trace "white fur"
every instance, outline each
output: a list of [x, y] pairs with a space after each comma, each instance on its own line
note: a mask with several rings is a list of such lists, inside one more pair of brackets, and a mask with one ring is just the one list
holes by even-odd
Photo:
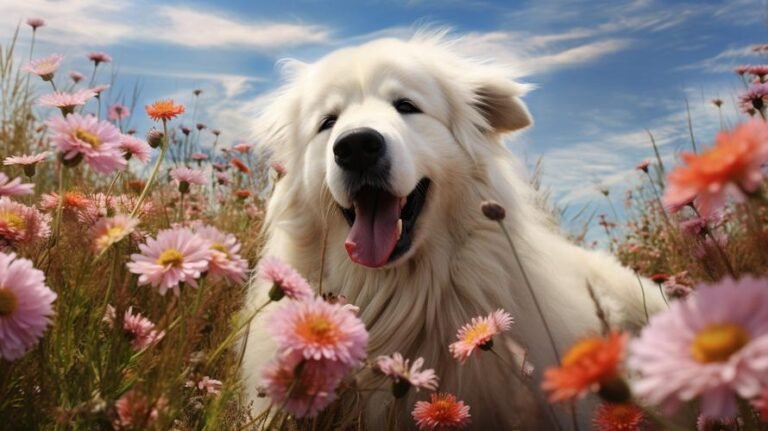
[[[327, 233], [323, 291], [344, 295], [357, 307], [370, 332], [369, 356], [399, 352], [410, 358], [420, 357], [441, 376], [440, 390], [453, 392], [470, 405], [474, 429], [551, 429], [552, 420], [539, 394], [528, 393], [510, 373], [520, 373], [487, 352], [472, 357], [461, 367], [447, 350], [459, 327], [474, 317], [502, 307], [516, 318], [510, 334], [496, 340], [495, 349], [510, 363], [521, 364], [520, 345], [527, 351], [527, 360], [535, 367], [531, 386], [538, 387], [543, 369], [556, 361], [519, 268], [498, 225], [482, 216], [479, 205], [486, 199], [498, 200], [507, 210], [505, 222], [562, 353], [579, 337], [597, 333], [601, 328], [586, 286], [591, 284], [612, 325], [635, 328], [645, 321], [641, 289], [635, 275], [606, 253], [587, 251], [564, 240], [534, 203], [534, 190], [516, 173], [518, 162], [501, 143], [501, 134], [527, 126], [531, 119], [519, 98], [527, 88], [506, 78], [505, 69], [455, 56], [442, 37], [418, 36], [408, 41], [385, 39], [337, 51], [311, 65], [291, 62], [291, 77], [261, 118], [262, 138], [289, 172], [278, 184], [267, 209], [265, 255], [273, 255], [289, 262], [317, 286], [320, 282], [323, 236]], [[418, 221], [415, 240], [409, 253], [380, 270], [367, 268], [351, 263], [343, 245], [349, 229], [337, 206], [351, 206], [330, 148], [342, 131], [361, 126], [376, 128], [385, 138], [392, 158], [391, 186], [399, 196], [407, 196], [424, 175], [432, 180], [427, 203]], [[262, 366], [274, 356], [274, 346], [263, 328], [269, 308], [251, 325], [243, 371], [248, 394], [254, 401]], [[367, 406], [367, 423], [372, 429], [383, 426], [388, 395], [371, 396]], [[415, 101], [424, 114], [401, 115], [392, 108], [392, 100], [405, 96]], [[657, 290], [646, 282], [647, 309], [655, 311], [664, 305]], [[341, 114], [333, 130], [317, 133], [321, 117], [330, 112]], [[249, 304], [262, 304], [268, 287], [256, 282], [250, 292]], [[424, 391], [402, 403], [401, 424], [412, 424], [408, 416], [414, 400], [426, 398]], [[368, 374], [366, 385], [387, 385], [385, 381]]]

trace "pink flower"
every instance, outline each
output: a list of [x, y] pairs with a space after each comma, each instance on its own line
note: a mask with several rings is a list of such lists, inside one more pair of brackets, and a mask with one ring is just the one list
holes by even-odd
[[470, 423], [470, 407], [464, 404], [464, 402], [457, 399], [454, 395], [445, 393], [437, 394], [433, 393], [429, 402], [425, 401], [420, 401], [416, 403], [412, 412], [412, 416], [420, 430], [443, 430], [463, 428]]
[[36, 169], [36, 165], [46, 160], [50, 154], [47, 150], [42, 153], [34, 155], [28, 155], [12, 156], [8, 157], [4, 160], [3, 164], [8, 166], [13, 165], [18, 165], [22, 167], [26, 176], [30, 177], [34, 176]]
[[226, 186], [231, 184], [231, 180], [227, 174], [222, 172], [217, 172], [216, 175], [215, 174], [218, 184]]
[[645, 160], [641, 162], [635, 167], [636, 170], [640, 170], [647, 173], [650, 165], [650, 160]]
[[242, 142], [244, 143], [240, 143], [233, 146], [233, 149], [243, 154], [247, 153], [251, 150], [252, 146], [251, 144], [246, 143]]
[[335, 400], [336, 396], [335, 390], [348, 370], [337, 361], [323, 360], [305, 360], [299, 355], [282, 356], [267, 365], [263, 371], [262, 375], [267, 395], [271, 398], [274, 405], [282, 406], [284, 410], [298, 418], [307, 417], [313, 417]]
[[40, 240], [47, 238], [50, 234], [50, 217], [41, 213], [37, 209], [12, 201], [6, 197], [0, 197], [0, 245], [15, 247], [21, 244], [32, 244]]
[[171, 178], [175, 180], [179, 185], [183, 182], [190, 184], [200, 185], [205, 184], [205, 177], [203, 172], [199, 170], [181, 167], [172, 169], [170, 173]]
[[212, 379], [208, 376], [204, 376], [201, 380], [197, 382], [196, 386], [199, 390], [204, 391], [208, 394], [219, 394], [223, 384], [220, 380]]
[[11, 181], [4, 173], [0, 172], [0, 197], [5, 196], [17, 196], [31, 194], [33, 194], [34, 184], [28, 183], [21, 183], [21, 178], [17, 177]]
[[104, 52], [92, 52], [88, 54], [88, 59], [94, 62], [96, 66], [101, 63], [108, 63], [112, 61], [112, 57], [106, 53]]
[[755, 399], [752, 403], [757, 412], [760, 416], [762, 421], [768, 422], [768, 387], [763, 389], [763, 391], [759, 398]]
[[128, 268], [132, 273], [139, 274], [139, 285], [151, 285], [159, 288], [159, 293], [164, 296], [168, 289], [172, 289], [177, 296], [179, 295], [179, 283], [187, 283], [197, 288], [196, 280], [208, 269], [208, 263], [211, 258], [211, 251], [208, 242], [195, 234], [187, 228], [161, 230], [155, 239], [150, 237], [145, 244], [139, 244], [140, 254], [131, 254], [132, 261], [127, 264]]
[[747, 72], [757, 77], [762, 80], [767, 74], [768, 76], [768, 65], [751, 65], [747, 67]]
[[760, 110], [765, 106], [765, 102], [768, 97], [768, 84], [763, 83], [759, 83], [751, 86], [747, 92], [739, 96], [741, 108], [745, 112], [750, 109], [755, 109]]
[[165, 331], [157, 331], [154, 324], [148, 319], [144, 317], [139, 313], [133, 314], [130, 306], [125, 312], [123, 320], [123, 330], [128, 334], [131, 339], [132, 348], [136, 351], [142, 350], [160, 341], [165, 336]]
[[120, 142], [119, 147], [124, 153], [124, 157], [128, 160], [134, 156], [142, 163], [146, 163], [149, 161], [151, 153], [151, 147], [144, 141], [129, 135], [122, 134], [120, 137]]
[[190, 158], [195, 161], [204, 161], [209, 159], [208, 155], [203, 153], [195, 152], [190, 155]]
[[416, 359], [410, 367], [409, 360], [403, 358], [400, 353], [395, 353], [391, 356], [379, 356], [376, 360], [375, 364], [376, 368], [385, 375], [392, 378], [395, 384], [393, 388], [396, 397], [402, 397], [411, 386], [415, 387], [417, 391], [422, 388], [434, 391], [438, 385], [438, 377], [433, 369], [420, 370], [424, 362], [423, 358]]
[[101, 93], [105, 91], [110, 88], [110, 85], [102, 84], [93, 87], [89, 89], [95, 93], [95, 97], [100, 97]]
[[50, 319], [54, 312], [51, 304], [58, 296], [46, 286], [43, 272], [35, 268], [30, 260], [19, 258], [13, 253], [0, 253], [0, 358], [10, 361], [20, 358], [32, 347], [37, 343], [50, 323]]
[[76, 84], [83, 80], [85, 77], [83, 74], [77, 71], [71, 71], [69, 74], [70, 79]]
[[688, 297], [671, 303], [669, 309], [653, 316], [638, 338], [630, 343], [629, 366], [639, 373], [634, 385], [635, 393], [650, 404], [659, 405], [671, 413], [681, 405], [697, 398], [701, 400], [701, 411], [704, 416], [715, 418], [731, 417], [737, 414], [736, 395], [746, 399], [752, 399], [760, 394], [760, 390], [768, 384], [768, 282], [743, 276], [738, 282], [727, 278], [714, 286], [700, 286]]
[[241, 247], [234, 235], [224, 233], [212, 226], [204, 225], [194, 229], [196, 234], [209, 242], [211, 251], [208, 274], [213, 280], [226, 280], [233, 283], [241, 283], [245, 280], [248, 267], [248, 262], [240, 256], [239, 252]]
[[286, 167], [281, 163], [279, 162], [273, 162], [271, 165], [272, 169], [277, 173], [279, 179], [286, 175], [287, 171]]
[[33, 31], [36, 31], [36, 29], [45, 25], [45, 20], [44, 20], [40, 18], [28, 18], [26, 22], [30, 27], [32, 27]]
[[76, 106], [82, 106], [92, 97], [96, 96], [95, 92], [89, 89], [84, 89], [73, 93], [59, 92], [43, 95], [38, 100], [39, 106], [55, 107], [59, 108], [66, 113], [71, 113]]
[[130, 116], [130, 109], [126, 106], [119, 103], [115, 103], [108, 107], [108, 119], [112, 121], [116, 121], [121, 120]]
[[50, 56], [28, 62], [23, 68], [23, 70], [35, 74], [44, 80], [42, 81], [49, 81], [53, 78], [55, 73], [58, 69], [63, 58], [63, 56], [59, 54], [52, 54]]
[[162, 398], [151, 404], [144, 395], [140, 395], [136, 390], [130, 390], [123, 395], [115, 404], [115, 408], [117, 415], [114, 425], [116, 429], [145, 429], [150, 428], [157, 420], [159, 416], [159, 410], [163, 409], [168, 402]]
[[319, 298], [313, 298], [302, 301], [290, 301], [279, 308], [270, 316], [268, 328], [282, 353], [286, 355], [296, 354], [306, 359], [320, 360], [325, 359], [342, 363], [349, 367], [356, 367], [365, 359], [368, 340], [368, 334], [363, 323], [356, 315], [339, 304], [330, 304]]
[[477, 348], [485, 349], [490, 348], [490, 344], [494, 336], [510, 329], [514, 319], [508, 313], [501, 309], [491, 312], [487, 317], [476, 317], [472, 318], [471, 323], [467, 324], [460, 328], [457, 334], [458, 341], [451, 344], [449, 348], [454, 357], [462, 363], [466, 361]]
[[272, 256], [268, 256], [261, 259], [258, 265], [258, 277], [266, 281], [270, 282], [275, 286], [270, 293], [270, 298], [274, 301], [279, 301], [284, 295], [290, 299], [301, 300], [308, 299], [314, 296], [314, 292], [308, 282], [294, 269], [291, 266]]
[[94, 248], [97, 253], [102, 253], [107, 249], [131, 234], [139, 224], [139, 220], [125, 215], [118, 215], [114, 217], [100, 219], [91, 229], [91, 236]]
[[80, 157], [83, 157], [90, 167], [99, 173], [108, 174], [118, 169], [125, 167], [127, 163], [120, 148], [121, 140], [121, 135], [118, 129], [108, 122], [99, 120], [92, 116], [82, 116], [78, 114], [70, 114], [63, 118], [55, 116], [45, 122], [53, 132], [52, 141], [63, 156], [65, 162], [76, 163]]

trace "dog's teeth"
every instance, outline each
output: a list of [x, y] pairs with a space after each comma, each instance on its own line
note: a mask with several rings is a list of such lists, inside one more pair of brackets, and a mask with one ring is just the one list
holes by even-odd
[[403, 223], [402, 219], [398, 219], [397, 226], [397, 239], [398, 241], [401, 237], [403, 228]]

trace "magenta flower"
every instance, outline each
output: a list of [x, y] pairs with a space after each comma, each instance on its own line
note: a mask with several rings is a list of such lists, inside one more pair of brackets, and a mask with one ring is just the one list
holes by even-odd
[[737, 415], [736, 395], [748, 400], [756, 397], [768, 383], [768, 309], [768, 281], [745, 277], [737, 281], [726, 279], [714, 286], [700, 286], [688, 297], [671, 303], [669, 309], [653, 316], [638, 338], [630, 343], [629, 366], [639, 373], [633, 386], [636, 394], [651, 404], [660, 405], [668, 412], [673, 412], [680, 406], [697, 398], [701, 401], [700, 409], [704, 416], [712, 418], [732, 417]]
[[33, 194], [34, 184], [28, 183], [21, 183], [21, 178], [17, 177], [11, 181], [4, 173], [0, 172], [0, 197], [7, 196], [17, 196], [31, 194]]
[[412, 385], [417, 391], [422, 388], [434, 391], [438, 385], [438, 377], [433, 369], [420, 370], [424, 362], [423, 358], [416, 359], [410, 367], [409, 360], [404, 358], [400, 353], [395, 353], [391, 356], [380, 356], [376, 359], [375, 368], [385, 375], [393, 379], [394, 383], [393, 390], [397, 398], [402, 397]]
[[64, 161], [75, 164], [83, 157], [90, 167], [99, 173], [106, 174], [125, 167], [127, 163], [120, 148], [121, 140], [121, 135], [118, 129], [108, 122], [99, 120], [92, 116], [82, 116], [78, 114], [70, 114], [63, 118], [55, 116], [45, 122], [53, 132], [52, 141], [63, 156]]
[[88, 54], [88, 59], [94, 62], [97, 67], [100, 63], [108, 63], [112, 61], [112, 57], [111, 56], [104, 52], [92, 52]]
[[28, 62], [23, 68], [23, 70], [34, 74], [40, 77], [44, 81], [49, 81], [53, 79], [55, 73], [58, 69], [64, 57], [59, 54], [52, 54], [50, 56]]
[[151, 147], [144, 141], [138, 138], [128, 135], [122, 134], [120, 137], [120, 141], [119, 148], [123, 151], [125, 159], [128, 160], [135, 156], [140, 162], [145, 163], [149, 161], [151, 153]]
[[83, 80], [85, 77], [83, 74], [77, 71], [71, 71], [69, 74], [70, 79], [76, 84]]
[[211, 252], [208, 241], [196, 235], [190, 230], [185, 228], [163, 230], [159, 232], [156, 239], [150, 237], [145, 244], [139, 244], [140, 254], [131, 254], [131, 260], [127, 265], [131, 273], [139, 274], [139, 285], [150, 285], [159, 288], [159, 292], [162, 296], [171, 288], [178, 297], [180, 291], [179, 284], [185, 282], [197, 288], [197, 280], [208, 269]]
[[95, 92], [89, 89], [84, 89], [73, 93], [59, 92], [43, 95], [38, 100], [39, 106], [54, 107], [61, 109], [66, 114], [72, 113], [75, 107], [84, 105], [91, 97], [97, 96]]
[[308, 359], [318, 360], [325, 359], [342, 363], [351, 368], [359, 366], [365, 357], [368, 340], [368, 334], [362, 321], [353, 313], [339, 304], [330, 304], [318, 297], [301, 301], [289, 301], [270, 316], [268, 328], [282, 353], [286, 355], [296, 354]]
[[130, 109], [126, 106], [119, 103], [115, 103], [110, 106], [107, 111], [108, 120], [115, 121], [121, 120], [130, 116]]
[[221, 232], [213, 226], [204, 225], [193, 229], [196, 234], [209, 242], [211, 251], [208, 274], [213, 280], [219, 280], [223, 279], [233, 283], [241, 283], [245, 280], [248, 267], [248, 262], [240, 256], [239, 252], [241, 247], [235, 236], [231, 234]]
[[0, 253], [0, 358], [11, 361], [21, 357], [38, 342], [49, 324], [54, 313], [52, 303], [56, 298], [56, 294], [45, 285], [45, 277], [43, 272], [35, 268], [30, 260], [19, 258], [14, 254]]
[[270, 292], [270, 298], [274, 301], [279, 301], [284, 295], [290, 299], [302, 300], [310, 298], [314, 296], [314, 292], [308, 282], [294, 269], [291, 266], [272, 256], [268, 256], [261, 259], [258, 265], [258, 277], [273, 284], [273, 288]]
[[50, 234], [50, 217], [41, 213], [37, 209], [12, 201], [6, 197], [0, 197], [0, 246], [6, 246], [15, 247], [21, 244], [32, 244], [40, 240], [47, 238]]
[[499, 309], [484, 317], [474, 317], [470, 322], [459, 329], [457, 335], [458, 340], [450, 345], [449, 348], [454, 357], [462, 363], [466, 361], [477, 348], [486, 349], [491, 347], [492, 339], [495, 336], [510, 329], [514, 319], [506, 311]]
[[131, 346], [135, 351], [139, 351], [157, 343], [164, 337], [166, 331], [156, 331], [155, 324], [148, 319], [144, 317], [139, 313], [133, 314], [131, 306], [125, 312], [123, 320], [123, 330], [127, 333], [131, 340]]
[[38, 28], [44, 26], [46, 22], [43, 19], [39, 18], [28, 18], [26, 22], [33, 29], [33, 33]]

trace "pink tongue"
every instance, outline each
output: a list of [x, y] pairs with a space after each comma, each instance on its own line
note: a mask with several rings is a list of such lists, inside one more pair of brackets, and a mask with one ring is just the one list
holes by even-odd
[[380, 267], [386, 264], [395, 247], [398, 239], [397, 224], [400, 214], [399, 199], [385, 192], [377, 190], [362, 194], [355, 203], [355, 220], [345, 242], [346, 249], [352, 261], [361, 265], [369, 267]]

